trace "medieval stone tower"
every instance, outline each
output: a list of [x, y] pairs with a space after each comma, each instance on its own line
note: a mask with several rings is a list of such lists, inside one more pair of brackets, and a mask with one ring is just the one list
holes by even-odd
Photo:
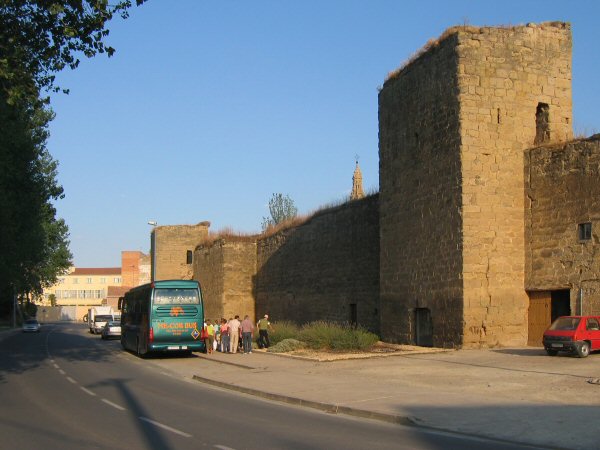
[[387, 79], [379, 95], [381, 332], [383, 340], [441, 346], [524, 345], [527, 339], [527, 296], [524, 288], [525, 272], [525, 149], [541, 143], [567, 140], [572, 137], [571, 74], [571, 27], [563, 22], [502, 28], [455, 27], [449, 30], [438, 40]]

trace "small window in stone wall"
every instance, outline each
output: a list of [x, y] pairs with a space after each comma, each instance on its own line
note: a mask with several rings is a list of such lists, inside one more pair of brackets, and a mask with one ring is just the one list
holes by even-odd
[[536, 122], [536, 137], [535, 135], [534, 145], [537, 145], [546, 142], [550, 141], [549, 111], [549, 105], [545, 103], [538, 103], [535, 116]]
[[193, 260], [193, 252], [191, 250], [187, 250], [186, 255], [186, 264], [192, 264]]
[[580, 241], [582, 241], [591, 240], [592, 228], [592, 224], [589, 222], [585, 223], [578, 224], [578, 237]]

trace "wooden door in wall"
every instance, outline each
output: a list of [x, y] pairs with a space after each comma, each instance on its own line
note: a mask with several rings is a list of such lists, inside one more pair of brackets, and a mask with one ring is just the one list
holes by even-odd
[[533, 291], [528, 292], [529, 298], [528, 321], [528, 346], [542, 346], [543, 334], [551, 322], [552, 300], [551, 291]]

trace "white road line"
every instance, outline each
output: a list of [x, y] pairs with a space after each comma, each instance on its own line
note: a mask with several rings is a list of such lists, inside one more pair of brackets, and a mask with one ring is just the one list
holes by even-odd
[[57, 364], [53, 364], [54, 368], [59, 369], [60, 368]]
[[101, 399], [103, 402], [119, 410], [123, 411], [126, 409], [121, 406], [114, 403], [108, 400], [103, 398], [104, 399]]
[[166, 430], [182, 436], [189, 438], [193, 436], [189, 434], [179, 430], [173, 428], [163, 424], [141, 416], [140, 415], [139, 419]]
[[64, 370], [60, 369], [59, 368], [59, 373], [63, 374], [61, 375], [66, 375], [66, 372]]
[[236, 449], [226, 446], [220, 445], [216, 445], [213, 447], [221, 450], [234, 450]]
[[96, 396], [96, 394], [90, 390], [86, 388], [81, 386], [80, 389], [86, 393], [91, 396]]
[[77, 382], [72, 378], [68, 376], [67, 375], [67, 380], [73, 384], [77, 384]]

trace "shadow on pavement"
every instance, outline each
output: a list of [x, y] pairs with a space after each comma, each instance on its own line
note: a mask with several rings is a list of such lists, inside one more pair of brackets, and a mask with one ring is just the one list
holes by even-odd
[[543, 348], [535, 348], [530, 348], [505, 349], [496, 349], [490, 350], [495, 353], [508, 354], [518, 356], [526, 356], [530, 357], [541, 356], [548, 357]]
[[[428, 449], [458, 448], [465, 449], [506, 449], [527, 447], [561, 449], [600, 449], [596, 428], [592, 425], [600, 421], [600, 408], [589, 405], [540, 405], [497, 405], [482, 407], [473, 406], [457, 407], [430, 407], [426, 405], [409, 408], [408, 413], [416, 419], [417, 429], [423, 428], [432, 430], [432, 434], [421, 434], [420, 439]], [[457, 442], [456, 446], [447, 447], [448, 443], [440, 443], [435, 431], [445, 431], [458, 437], [472, 437], [472, 446], [466, 441]], [[401, 409], [399, 413], [406, 414], [407, 409]], [[486, 440], [477, 440], [478, 436]], [[498, 441], [486, 441], [488, 439]]]
[[[5, 383], [7, 374], [20, 374], [29, 370], [34, 370], [43, 364], [47, 364], [49, 355], [65, 358], [71, 361], [105, 361], [114, 357], [104, 349], [95, 345], [91, 339], [83, 333], [85, 329], [81, 326], [72, 324], [55, 323], [53, 324], [44, 324], [39, 333], [28, 333], [16, 332], [4, 338], [0, 343], [0, 383]], [[52, 341], [60, 340], [62, 347], [53, 348]], [[82, 333], [74, 332], [74, 327], [80, 328]]]

